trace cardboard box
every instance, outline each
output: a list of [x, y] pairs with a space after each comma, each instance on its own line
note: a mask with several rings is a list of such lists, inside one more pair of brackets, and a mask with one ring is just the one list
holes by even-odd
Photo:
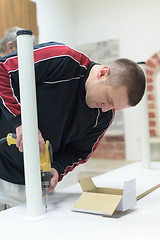
[[83, 192], [80, 197], [75, 204], [72, 210], [74, 211], [92, 213], [103, 215], [111, 216], [114, 212], [116, 210], [121, 211], [125, 211], [135, 206], [136, 204], [136, 188], [135, 179], [132, 179], [128, 181], [124, 182], [124, 189], [110, 188], [96, 187], [91, 178], [85, 178], [80, 180], [80, 184], [83, 191]]

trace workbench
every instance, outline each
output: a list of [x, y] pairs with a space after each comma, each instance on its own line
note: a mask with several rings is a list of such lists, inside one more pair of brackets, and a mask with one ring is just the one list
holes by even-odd
[[[110, 217], [104, 217], [99, 215], [75, 212], [71, 211], [74, 204], [82, 192], [79, 184], [74, 185], [55, 192], [48, 197], [48, 212], [45, 218], [34, 220], [28, 219], [26, 215], [26, 204], [21, 205], [4, 211], [0, 212], [0, 240], [22, 240], [36, 239], [40, 240], [49, 239], [60, 240], [64, 239], [89, 240], [116, 240], [123, 239], [130, 240], [134, 239], [149, 240], [153, 239], [158, 240], [160, 239], [160, 188], [157, 189], [138, 201], [136, 206], [132, 209], [130, 209], [125, 212], [117, 212]], [[136, 185], [137, 195], [160, 183], [160, 162], [151, 162], [152, 169], [148, 170], [142, 169], [140, 162], [136, 162], [110, 172], [98, 176], [92, 179], [97, 186], [105, 187], [112, 186], [120, 187], [126, 179], [136, 178]]]

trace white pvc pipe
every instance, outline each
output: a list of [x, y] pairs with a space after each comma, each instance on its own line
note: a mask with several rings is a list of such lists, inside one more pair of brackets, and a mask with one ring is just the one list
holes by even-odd
[[27, 217], [37, 217], [44, 214], [44, 208], [42, 198], [41, 180], [40, 169], [40, 163], [39, 146], [38, 135], [37, 112], [36, 96], [35, 79], [34, 62], [33, 51], [33, 47], [32, 32], [27, 30], [19, 30], [17, 33], [17, 45], [18, 53], [19, 75], [20, 90], [21, 108], [22, 127], [23, 133], [23, 144], [25, 179], [26, 191], [27, 213]]
[[[151, 166], [151, 160], [150, 145], [150, 141], [149, 126], [148, 109], [147, 92], [147, 87], [146, 87], [144, 96], [143, 97], [140, 103], [139, 108], [140, 115], [141, 137], [141, 144], [142, 162], [142, 167], [146, 169], [149, 169]], [[139, 65], [142, 69], [143, 70], [145, 75], [146, 75], [146, 68], [145, 63], [139, 63]]]

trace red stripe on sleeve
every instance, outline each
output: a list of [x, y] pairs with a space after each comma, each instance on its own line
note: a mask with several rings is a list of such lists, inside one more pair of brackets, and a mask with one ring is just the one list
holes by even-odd
[[4, 65], [6, 69], [8, 72], [12, 72], [18, 70], [18, 57], [16, 56], [14, 57], [8, 58], [4, 63]]
[[[84, 54], [72, 49], [67, 46], [63, 45], [53, 45], [49, 46], [37, 49], [34, 50], [34, 61], [35, 63], [38, 62], [53, 58], [67, 56], [72, 58], [80, 64], [81, 66], [86, 67], [90, 64], [91, 60], [86, 56]], [[5, 67], [8, 72], [16, 71], [18, 68], [18, 58], [17, 56], [15, 57], [8, 58], [4, 64]]]
[[52, 45], [54, 46], [49, 46], [39, 49], [35, 50], [34, 52], [34, 56], [35, 62], [36, 62], [51, 58], [65, 56], [63, 57], [68, 56], [72, 58], [76, 61], [82, 66], [87, 67], [91, 61], [89, 58], [82, 53], [79, 52], [72, 49], [67, 46], [63, 45]]
[[10, 113], [11, 113], [15, 116], [20, 114], [20, 104], [19, 104], [17, 99], [14, 95], [12, 87], [10, 81], [10, 77], [8, 73], [3, 66], [3, 63], [1, 63], [0, 66], [0, 96], [2, 100], [4, 105]]

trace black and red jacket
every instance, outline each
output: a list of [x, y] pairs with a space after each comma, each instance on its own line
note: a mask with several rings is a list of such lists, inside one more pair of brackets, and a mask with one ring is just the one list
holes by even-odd
[[[81, 53], [70, 48], [64, 44], [53, 42], [35, 45], [34, 52], [37, 98], [38, 122], [38, 126], [45, 140], [49, 140], [52, 145], [53, 151], [53, 162], [52, 166], [58, 171], [60, 181], [66, 173], [72, 170], [78, 165], [87, 161], [97, 146], [101, 138], [113, 120], [114, 112], [113, 110], [103, 113], [99, 108], [92, 109], [87, 106], [85, 100], [85, 83], [91, 69], [95, 63], [91, 61], [88, 57]], [[18, 62], [17, 53], [15, 52], [0, 59], [0, 138], [4, 137], [10, 132], [15, 132], [16, 127], [21, 124], [21, 111], [18, 72]], [[13, 183], [20, 184], [25, 184], [24, 176], [23, 155], [15, 146], [9, 146], [6, 144], [0, 144], [0, 178]]]

